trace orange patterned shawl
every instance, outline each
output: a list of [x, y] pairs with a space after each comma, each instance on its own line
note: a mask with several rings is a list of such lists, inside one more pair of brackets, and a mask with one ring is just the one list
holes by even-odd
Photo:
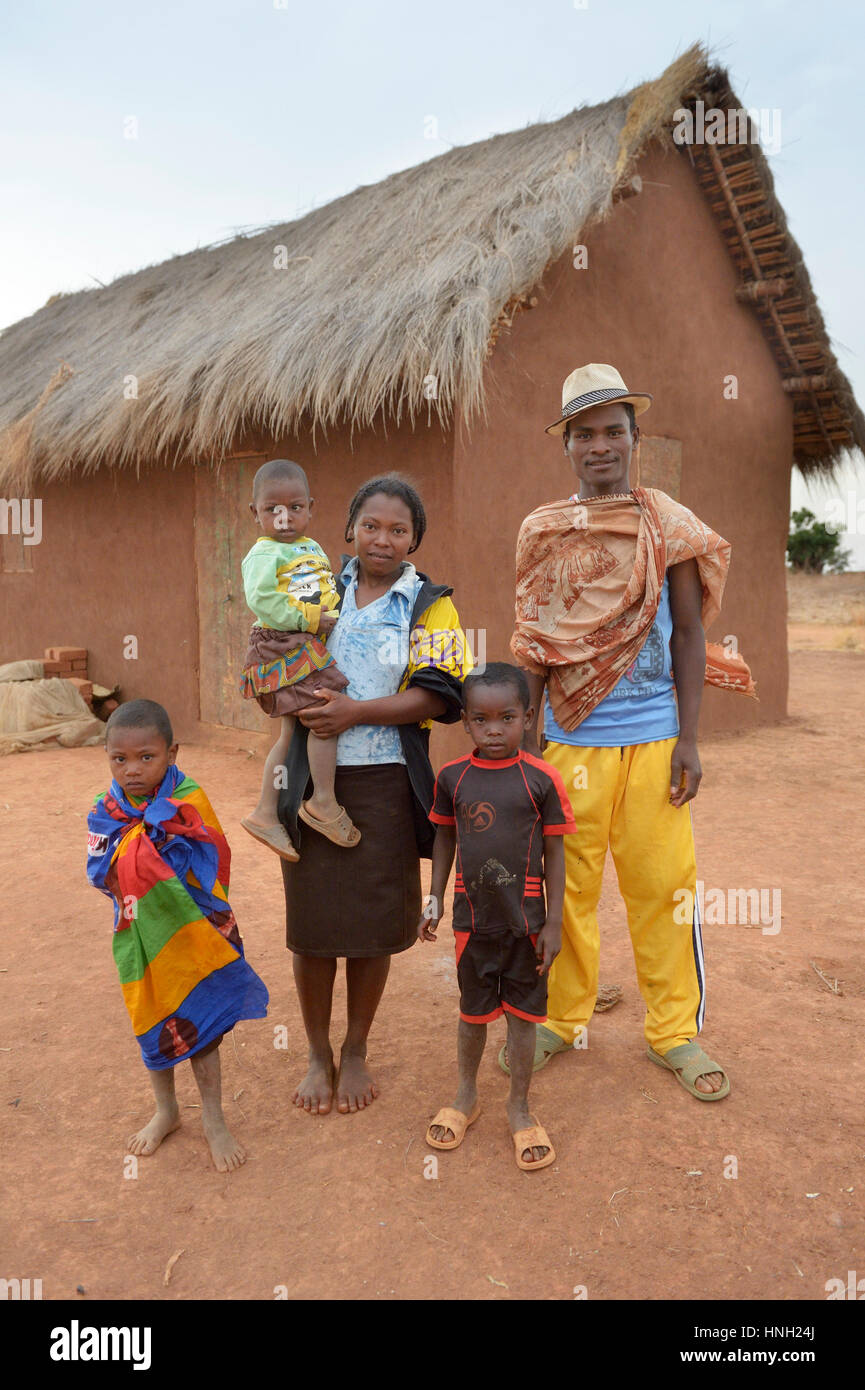
[[[688, 509], [658, 489], [636, 488], [629, 494], [554, 502], [537, 508], [522, 524], [517, 545], [516, 629], [510, 643], [512, 652], [522, 666], [545, 677], [554, 716], [561, 728], [571, 732], [609, 692], [640, 652], [657, 614], [666, 568], [694, 557], [697, 562], [703, 589], [702, 621], [705, 628], [719, 613], [729, 565], [730, 544], [703, 523]], [[706, 682], [754, 696], [754, 684], [744, 659], [713, 643], [707, 643]]]

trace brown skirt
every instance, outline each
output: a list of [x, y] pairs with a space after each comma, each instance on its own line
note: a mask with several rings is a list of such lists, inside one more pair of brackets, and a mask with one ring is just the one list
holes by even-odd
[[414, 827], [412, 795], [406, 766], [400, 764], [336, 767], [335, 794], [361, 833], [361, 842], [354, 848], [340, 848], [301, 821], [300, 862], [282, 862], [286, 904], [286, 945], [295, 953], [317, 957], [375, 957], [400, 953], [414, 944], [421, 911], [420, 867]]

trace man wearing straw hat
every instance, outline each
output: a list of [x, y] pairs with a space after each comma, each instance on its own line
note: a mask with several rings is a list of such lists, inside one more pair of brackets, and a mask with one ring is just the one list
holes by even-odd
[[[704, 681], [753, 695], [753, 683], [743, 659], [705, 641], [704, 626], [719, 613], [730, 557], [730, 545], [686, 508], [659, 490], [630, 486], [630, 464], [640, 433], [635, 421], [653, 402], [647, 392], [630, 392], [615, 367], [592, 363], [577, 369], [564, 381], [561, 416], [545, 432], [561, 436], [579, 485], [572, 498], [538, 507], [521, 526], [517, 549], [516, 625], [510, 648], [529, 676], [534, 710], [543, 712], [544, 757], [559, 770], [568, 789], [578, 830], [566, 847], [566, 885], [562, 949], [549, 974], [548, 1022], [537, 1029], [535, 1070], [561, 1050], [584, 1045], [598, 990], [599, 936], [596, 912], [607, 849], [611, 849], [626, 906], [639, 985], [646, 1007], [645, 1032], [650, 1060], [670, 1071], [698, 1101], [722, 1100], [731, 1090], [726, 1073], [696, 1042], [705, 1014], [704, 970], [690, 803], [702, 780], [696, 731]], [[526, 747], [539, 752], [537, 725]], [[498, 1059], [507, 1071], [505, 1048]]]

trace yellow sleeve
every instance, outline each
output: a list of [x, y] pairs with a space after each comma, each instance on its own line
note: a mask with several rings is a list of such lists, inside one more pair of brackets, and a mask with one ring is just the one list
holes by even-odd
[[459, 619], [457, 611], [450, 597], [442, 596], [421, 614], [411, 633], [409, 659], [402, 688], [406, 686], [415, 672], [424, 667], [435, 667], [459, 680], [464, 680], [474, 665], [474, 660]]

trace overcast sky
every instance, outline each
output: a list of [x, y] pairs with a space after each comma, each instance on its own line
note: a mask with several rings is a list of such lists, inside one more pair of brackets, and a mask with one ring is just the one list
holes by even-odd
[[[248, 228], [291, 219], [335, 197], [445, 150], [602, 100], [659, 74], [675, 55], [700, 38], [728, 68], [743, 104], [769, 111], [780, 125], [780, 147], [767, 150], [781, 202], [805, 257], [841, 366], [865, 403], [862, 272], [863, 207], [860, 101], [865, 40], [865, 8], [856, 0], [725, 0], [717, 5], [686, 0], [353, 0], [73, 0], [48, 6], [28, 0], [4, 0], [0, 109], [2, 188], [0, 326], [33, 313], [55, 292], [82, 289]], [[840, 486], [857, 489], [854, 506], [865, 493], [861, 473], [851, 470]], [[853, 539], [857, 568], [865, 568], [864, 534]], [[803, 483], [794, 474], [794, 505], [808, 499]], [[430, 116], [436, 118], [438, 139], [429, 139]]]

